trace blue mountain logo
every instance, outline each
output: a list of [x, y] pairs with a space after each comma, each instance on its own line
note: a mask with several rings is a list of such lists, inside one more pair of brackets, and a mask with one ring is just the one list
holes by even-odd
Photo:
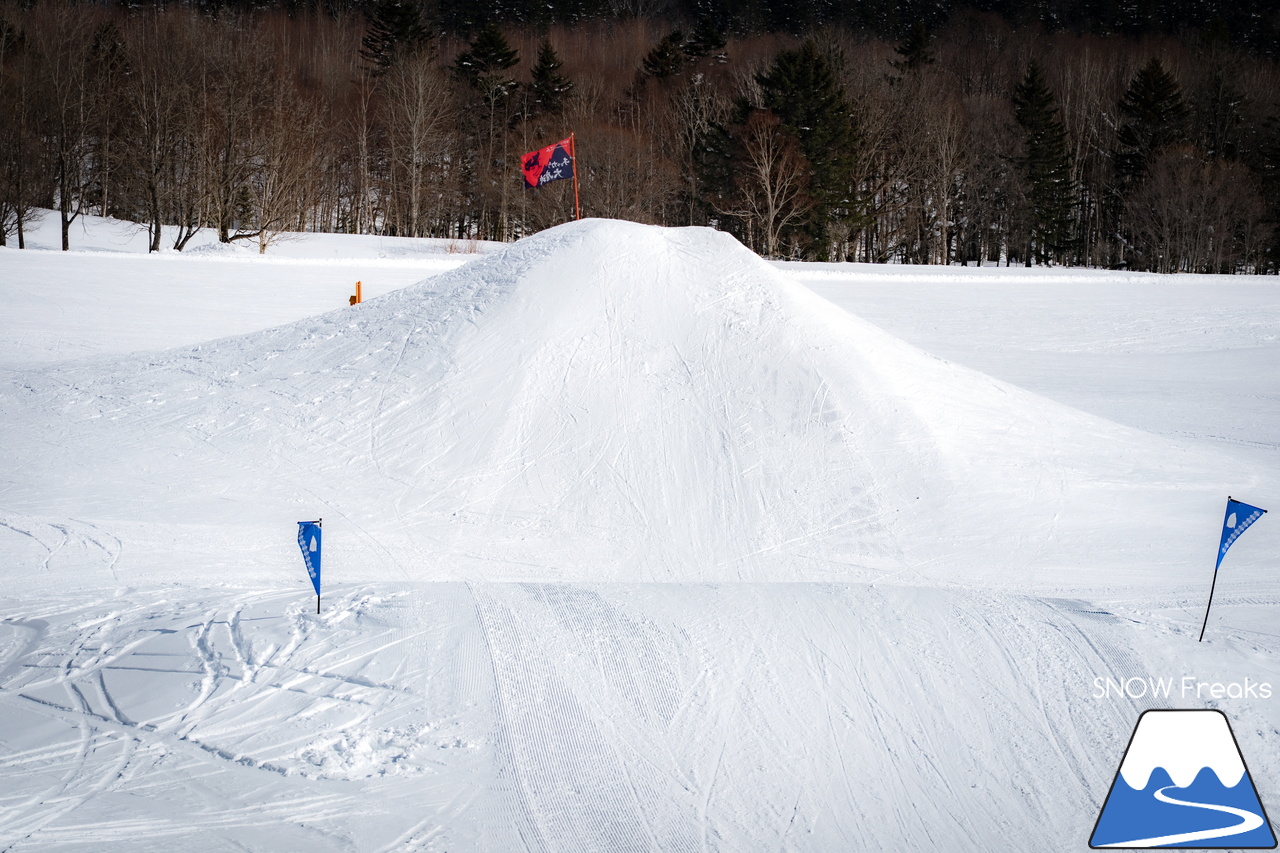
[[1140, 717], [1090, 839], [1090, 848], [1126, 848], [1273, 849], [1278, 844], [1225, 714], [1216, 710], [1148, 710]]

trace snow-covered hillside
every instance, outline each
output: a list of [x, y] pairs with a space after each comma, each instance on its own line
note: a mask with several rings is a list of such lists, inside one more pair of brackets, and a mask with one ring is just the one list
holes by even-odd
[[[766, 264], [719, 232], [594, 221], [564, 225], [460, 265], [447, 254], [380, 268], [357, 240], [350, 260], [314, 263], [346, 238], [313, 238], [314, 257], [296, 261], [0, 251], [0, 288], [24, 309], [4, 318], [0, 527], [0, 841], [15, 848], [180, 849], [198, 837], [206, 849], [748, 850], [753, 849], [1082, 849], [1142, 701], [1093, 696], [1096, 676], [1280, 680], [1274, 624], [1276, 534], [1264, 520], [1235, 547], [1208, 643], [1195, 643], [1225, 494], [1276, 506], [1279, 467], [1269, 432], [1247, 446], [1180, 429], [1143, 431], [1107, 410], [1105, 386], [1073, 407], [971, 369], [1017, 337], [985, 320], [1024, 311], [1017, 335], [1068, 338], [1054, 314], [990, 272], [948, 274], [931, 298], [856, 278], [867, 270]], [[1228, 707], [1265, 801], [1280, 762], [1275, 705], [1243, 700]], [[294, 543], [295, 520], [325, 518], [326, 607], [316, 615]], [[1212, 393], [1241, 433], [1276, 401], [1233, 375]], [[1255, 283], [1256, 348], [1272, 354], [1278, 291]], [[1108, 318], [1069, 310], [1089, 353], [1109, 353]], [[362, 305], [328, 310], [366, 270], [395, 274]], [[1149, 319], [1153, 338], [1196, 330], [1194, 316]], [[846, 303], [868, 302], [878, 326], [840, 310], [798, 281]], [[1068, 284], [1043, 276], [1029, 290], [1072, 305]], [[1048, 367], [1021, 384], [1058, 396]], [[944, 300], [968, 305], [976, 318], [962, 329]], [[213, 309], [224, 285], [244, 311]], [[1104, 285], [1143, 294], [1147, 281]]]

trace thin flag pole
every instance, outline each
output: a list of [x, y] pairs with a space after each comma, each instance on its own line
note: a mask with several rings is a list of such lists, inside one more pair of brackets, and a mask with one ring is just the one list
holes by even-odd
[[[319, 591], [317, 589], [317, 610], [316, 612], [318, 616], [321, 611], [321, 596]], [[317, 526], [322, 529], [322, 518], [317, 520]]]
[[1211, 585], [1211, 589], [1208, 603], [1198, 642], [1202, 642], [1212, 602], [1213, 595], [1216, 582], [1217, 569], [1215, 569]]
[[573, 159], [573, 171], [575, 206], [575, 220], [580, 220], [580, 216], [578, 162], [576, 152], [576, 143], [575, 134], [571, 131], [570, 140], [571, 155]]

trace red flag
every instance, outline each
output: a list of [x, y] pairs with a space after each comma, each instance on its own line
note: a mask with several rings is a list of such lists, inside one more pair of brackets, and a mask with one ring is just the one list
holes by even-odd
[[536, 188], [551, 181], [574, 178], [574, 165], [572, 136], [536, 151], [527, 153], [522, 157], [521, 164], [525, 185], [530, 188]]

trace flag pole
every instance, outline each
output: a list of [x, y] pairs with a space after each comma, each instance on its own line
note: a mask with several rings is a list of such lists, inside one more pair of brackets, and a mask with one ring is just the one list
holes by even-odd
[[[322, 610], [320, 610], [321, 604], [321, 596], [319, 591], [317, 591], [317, 610], [316, 612], [318, 616]], [[322, 518], [317, 520], [317, 526], [322, 529]]]
[[575, 220], [580, 220], [579, 188], [578, 165], [576, 153], [576, 143], [575, 134], [571, 132], [570, 139], [571, 155], [573, 159], [573, 173], [574, 185], [575, 207]]
[[[1216, 563], [1212, 581], [1210, 594], [1206, 608], [1206, 612], [1202, 624], [1202, 629], [1199, 637], [1198, 642], [1202, 642], [1207, 625], [1207, 621], [1211, 607], [1214, 590], [1216, 587], [1216, 576], [1221, 563], [1222, 552], [1220, 547], [1218, 558]], [[1233, 499], [1229, 494], [1228, 499], [1228, 510]]]
[[1209, 599], [1201, 631], [1198, 642], [1202, 642], [1212, 602], [1213, 595], [1216, 584], [1216, 580], [1217, 568], [1215, 568]]

